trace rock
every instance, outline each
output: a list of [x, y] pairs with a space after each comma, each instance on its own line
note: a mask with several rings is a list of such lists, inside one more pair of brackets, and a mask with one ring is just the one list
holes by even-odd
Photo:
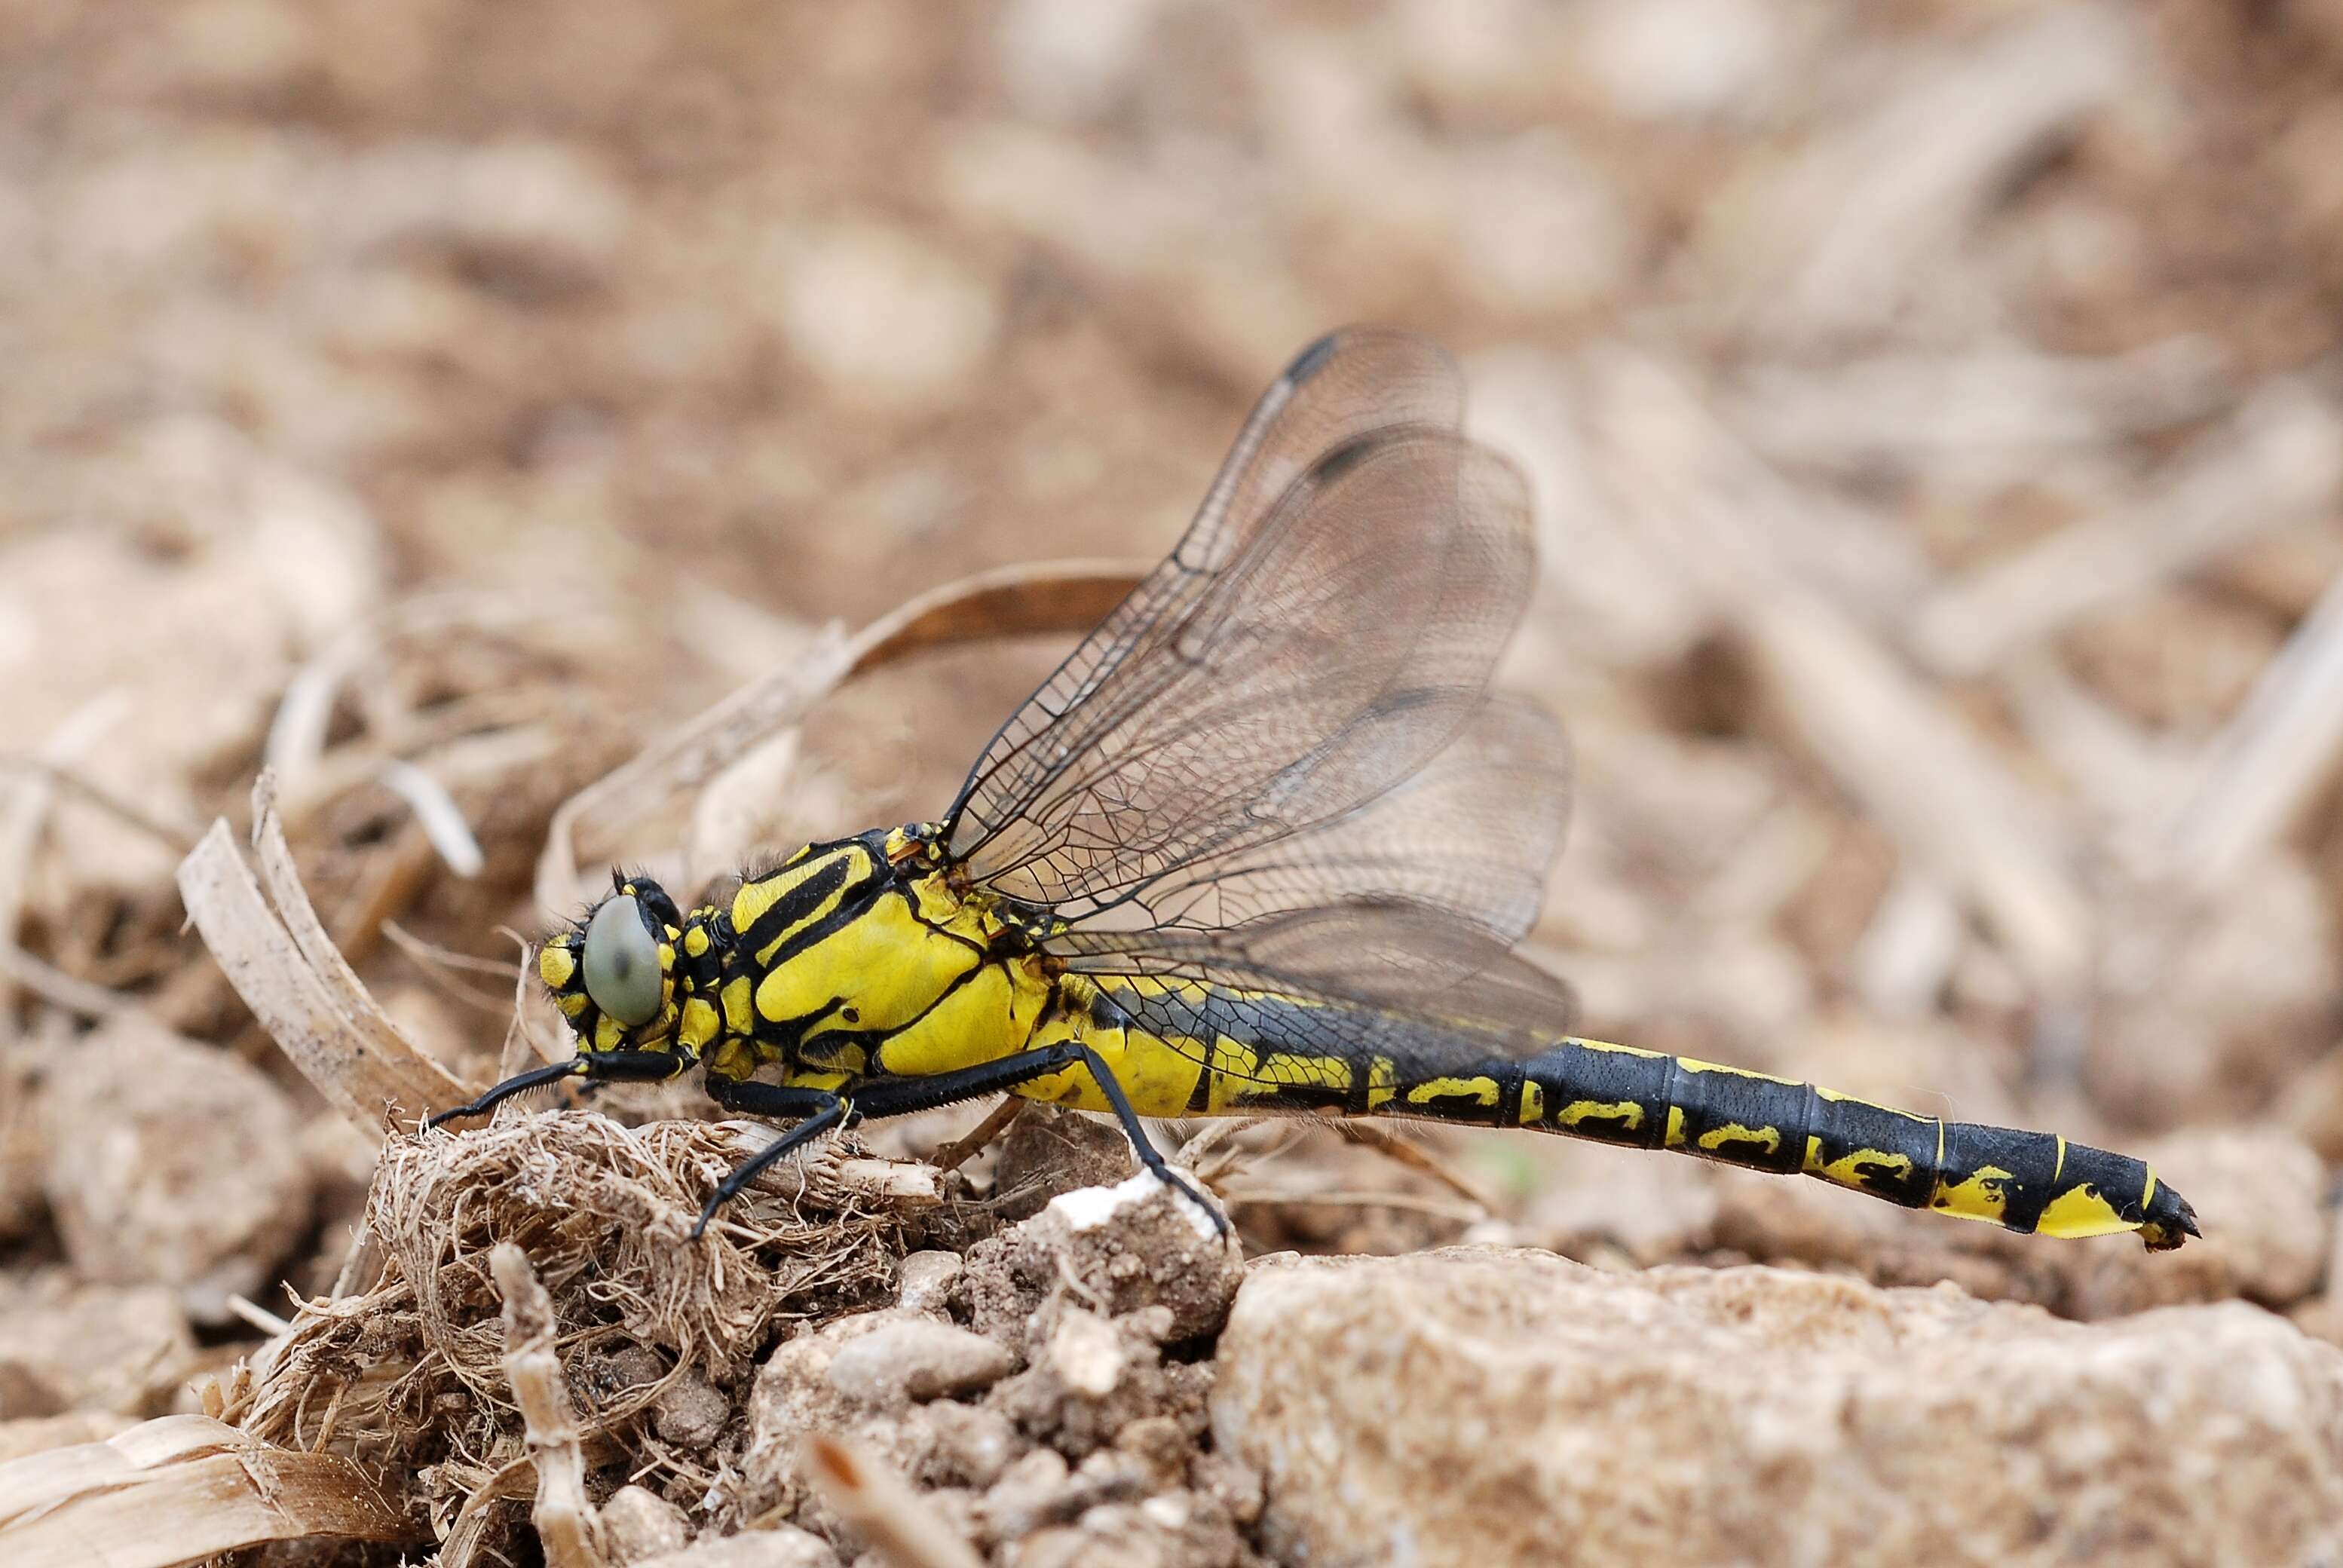
[[986, 1397], [986, 1405], [1006, 1416], [1026, 1435], [1049, 1443], [1064, 1455], [1080, 1458], [1120, 1441], [1122, 1433], [1133, 1424], [1165, 1417], [1179, 1422], [1192, 1439], [1205, 1428], [1203, 1403], [1212, 1375], [1211, 1363], [1169, 1361], [1162, 1352], [1170, 1311], [1160, 1305], [1110, 1320], [1059, 1295], [1043, 1302], [1030, 1330], [1033, 1351], [1029, 1367], [998, 1384]]
[[634, 1568], [841, 1568], [838, 1553], [818, 1536], [800, 1529], [783, 1524], [713, 1539], [704, 1539], [682, 1550], [641, 1560]]
[[687, 1372], [671, 1382], [655, 1400], [652, 1408], [655, 1427], [663, 1440], [689, 1452], [704, 1451], [713, 1446], [732, 1415], [731, 1402], [696, 1372]]
[[1111, 1188], [1084, 1188], [1059, 1196], [1041, 1213], [970, 1251], [966, 1287], [978, 1331], [1007, 1339], [1031, 1320], [1042, 1295], [1071, 1287], [1091, 1307], [1117, 1318], [1153, 1305], [1167, 1308], [1165, 1336], [1173, 1341], [1207, 1336], [1220, 1325], [1242, 1275], [1242, 1251], [1232, 1234], [1222, 1235], [1193, 1201], [1143, 1171]]
[[938, 1477], [982, 1489], [996, 1483], [1009, 1465], [1031, 1446], [1021, 1440], [1011, 1422], [1001, 1413], [989, 1408], [940, 1401], [927, 1406], [921, 1413], [937, 1438]]
[[1065, 1311], [1042, 1351], [1048, 1365], [1070, 1392], [1100, 1400], [1115, 1392], [1129, 1360], [1111, 1320], [1076, 1308]]
[[956, 1326], [924, 1319], [907, 1319], [886, 1324], [842, 1349], [831, 1360], [826, 1372], [832, 1386], [847, 1396], [872, 1405], [980, 1392], [1007, 1374], [1015, 1363], [1011, 1352], [997, 1342]]
[[634, 1564], [645, 1559], [680, 1553], [689, 1541], [689, 1525], [681, 1509], [641, 1485], [622, 1486], [598, 1512], [602, 1541], [610, 1556], [621, 1564]]
[[858, 1373], [850, 1360], [843, 1386], [830, 1376], [834, 1362], [861, 1341], [909, 1324], [920, 1330], [944, 1327], [924, 1315], [888, 1310], [841, 1318], [779, 1346], [759, 1370], [749, 1402], [749, 1442], [739, 1462], [742, 1480], [737, 1517], [751, 1518], [777, 1510], [823, 1528], [828, 1513], [803, 1486], [799, 1469], [799, 1443], [806, 1432], [819, 1430], [838, 1433], [870, 1449], [879, 1458], [920, 1483], [931, 1484], [960, 1479], [960, 1463], [953, 1439], [962, 1434], [930, 1416], [928, 1407], [906, 1404], [899, 1399], [873, 1405], [864, 1392], [881, 1387], [883, 1373], [867, 1365]]
[[1182, 1493], [1166, 1493], [1135, 1503], [1102, 1503], [1085, 1509], [1075, 1524], [1041, 1529], [1019, 1542], [1014, 1560], [1018, 1568], [1224, 1568], [1253, 1561], [1228, 1514], [1207, 1499]]
[[227, 1294], [257, 1292], [310, 1221], [313, 1177], [299, 1146], [299, 1121], [287, 1097], [258, 1070], [225, 1050], [188, 1043], [150, 1024], [125, 1020], [99, 1030], [81, 1048], [75, 1072], [51, 1075], [40, 1100], [47, 1154], [43, 1182], [67, 1254], [85, 1280], [115, 1284], [163, 1283], [181, 1288], [189, 1313], [206, 1322], [226, 1321]]
[[1047, 1523], [1074, 1516], [1083, 1504], [1072, 1481], [1071, 1470], [1063, 1456], [1048, 1448], [1037, 1448], [1021, 1458], [989, 1489], [977, 1512], [985, 1531], [993, 1540], [1020, 1540]]
[[958, 1252], [930, 1250], [908, 1254], [899, 1262], [897, 1279], [897, 1305], [903, 1310], [943, 1316], [963, 1272], [963, 1261]]
[[1979, 1302], [1955, 1289], [1883, 1291], [1849, 1281], [1756, 1267], [1607, 1274], [1544, 1254], [1453, 1250], [1401, 1259], [1308, 1261], [1259, 1270], [1244, 1284], [1222, 1336], [1212, 1416], [1219, 1450], [1265, 1473], [1264, 1545], [1282, 1561], [1471, 1564], [1551, 1560], [1562, 1543], [1581, 1568], [1665, 1562], [1772, 1565], [1919, 1562], [2024, 1563], [2304, 1564], [2343, 1552], [2343, 1353], [2244, 1303], [2163, 1310], [2109, 1325], [2064, 1323], [2035, 1309]]
[[191, 1330], [176, 1292], [163, 1288], [77, 1287], [52, 1275], [23, 1286], [0, 1282], [0, 1346], [7, 1359], [36, 1370], [39, 1382], [67, 1410], [111, 1412], [136, 1417], [164, 1413], [194, 1364], [196, 1353]]

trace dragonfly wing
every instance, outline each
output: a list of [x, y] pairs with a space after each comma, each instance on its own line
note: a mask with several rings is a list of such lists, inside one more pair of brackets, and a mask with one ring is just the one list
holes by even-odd
[[[1257, 417], [1190, 538], [1015, 716], [978, 765], [948, 821], [950, 849], [971, 880], [1081, 922], [1106, 917], [1141, 927], [1161, 923], [1147, 898], [1177, 883], [1177, 869], [1302, 834], [1364, 804], [1432, 761], [1480, 711], [1491, 666], [1519, 618], [1533, 573], [1526, 490], [1515, 468], [1445, 425], [1413, 417], [1371, 426], [1302, 461], [1287, 443], [1318, 439], [1332, 417]], [[1292, 410], [1319, 377], [1356, 378], [1342, 338], [1286, 402]], [[1265, 493], [1265, 474], [1294, 474], [1257, 523], [1238, 514]], [[1360, 351], [1380, 360], [1413, 340], [1376, 336]], [[1413, 394], [1392, 401], [1403, 417], [1447, 407]], [[1370, 416], [1349, 407], [1331, 427], [1354, 431]]]
[[[1112, 976], [1161, 983], [1114, 995], [1144, 1028], [1177, 1021], [1173, 1015], [1206, 1003], [1221, 1010], [1271, 1007], [1286, 1026], [1317, 1020], [1346, 1032], [1354, 1048], [1371, 1046], [1389, 1056], [1402, 1040], [1401, 1066], [1430, 1074], [1486, 1060], [1533, 1055], [1572, 1032], [1578, 1009], [1566, 984], [1513, 953], [1505, 941], [1437, 908], [1399, 899], [1278, 912], [1222, 931], [1164, 930], [1127, 933], [1071, 933], [1061, 942], [1071, 968], [1111, 984]], [[1176, 1029], [1166, 1041], [1181, 1048]]]
[[1316, 458], [1382, 430], [1406, 427], [1453, 430], [1463, 417], [1463, 383], [1453, 361], [1439, 346], [1414, 335], [1365, 327], [1330, 335], [1303, 351], [1257, 403], [1190, 527], [1172, 554], [1100, 624], [1003, 726], [973, 768], [946, 819], [952, 826], [950, 848], [956, 856], [970, 856], [1007, 828], [1054, 780], [1072, 749], [1071, 718], [1131, 664], [1156, 655], [1169, 632], [1194, 613], [1249, 538]]
[[1139, 901], [1153, 927], [1207, 930], [1239, 926], [1277, 912], [1393, 899], [1445, 912], [1508, 945], [1525, 936], [1537, 917], [1548, 873], [1563, 839], [1569, 803], [1570, 752], [1562, 727], [1544, 711], [1515, 699], [1491, 696], [1480, 705], [1453, 741], [1420, 770], [1356, 808], [1279, 838], [1199, 855], [1169, 869]]

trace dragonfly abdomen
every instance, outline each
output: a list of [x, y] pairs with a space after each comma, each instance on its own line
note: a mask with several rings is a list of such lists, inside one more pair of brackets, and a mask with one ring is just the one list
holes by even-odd
[[1795, 1081], [1598, 1041], [1569, 1039], [1520, 1062], [1518, 1125], [1600, 1141], [1676, 1151], [1771, 1173], [1802, 1173], [1898, 1204], [1995, 1224], [2014, 1231], [2074, 1238], [2138, 1231], [2151, 1249], [2176, 1246], [2197, 1231], [2190, 1206], [2137, 1160], [2040, 1132], [1935, 1119], [1849, 1097]]

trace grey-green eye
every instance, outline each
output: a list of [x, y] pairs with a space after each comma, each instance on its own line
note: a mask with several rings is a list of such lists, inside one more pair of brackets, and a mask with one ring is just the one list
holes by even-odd
[[662, 1005], [664, 986], [656, 941], [644, 923], [639, 904], [633, 896], [620, 894], [605, 900], [589, 921], [583, 944], [582, 969], [586, 992], [599, 1010], [631, 1028], [650, 1021]]

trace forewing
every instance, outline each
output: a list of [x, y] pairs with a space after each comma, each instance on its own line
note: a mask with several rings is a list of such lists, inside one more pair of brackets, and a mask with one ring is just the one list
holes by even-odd
[[[979, 872], [1004, 869], [1021, 857], [994, 844], [1061, 784], [1082, 754], [1110, 734], [1130, 741], [1128, 705], [1143, 700], [1164, 678], [1161, 660], [1182, 658], [1178, 643], [1206, 632], [1198, 617], [1226, 611], [1225, 582], [1272, 521], [1291, 516], [1290, 495], [1332, 451], [1358, 452], [1380, 432], [1453, 430], [1462, 416], [1462, 387], [1453, 363], [1437, 346], [1409, 334], [1353, 329], [1322, 339], [1298, 357], [1258, 403], [1190, 528], [1172, 554], [1102, 622], [1004, 725], [973, 769], [947, 817], [950, 850]], [[1062, 866], [1031, 869], [1022, 883], [1075, 887], [1082, 879]]]
[[[1136, 1024], [1194, 1060], [1207, 1060], [1208, 1043], [1223, 1037], [1241, 1042], [1267, 1041], [1282, 1057], [1333, 1056], [1354, 1061], [1388, 1060], [1401, 1081], [1484, 1070], [1492, 1062], [1533, 1055], [1572, 1032], [1576, 1007], [1568, 988], [1483, 932], [1422, 906], [1353, 906], [1272, 917], [1245, 930], [1212, 933], [1169, 932], [1147, 952], [1128, 952], [1091, 970]], [[1306, 1079], [1311, 1063], [1270, 1060], [1256, 1076], [1270, 1083]], [[1209, 1064], [1229, 1070], [1225, 1055]], [[1141, 983], [1115, 985], [1117, 975]]]
[[1170, 869], [1128, 908], [1083, 923], [1081, 936], [1094, 954], [1145, 939], [1150, 930], [1231, 929], [1281, 912], [1392, 899], [1444, 912], [1509, 945], [1525, 935], [1536, 919], [1549, 872], [1564, 836], [1569, 803], [1570, 752], [1562, 727], [1541, 709], [1514, 699], [1491, 696], [1479, 704], [1453, 740], [1421, 769], [1354, 809], [1282, 836], [1195, 856]]
[[1476, 713], [1495, 656], [1518, 620], [1532, 575], [1526, 490], [1512, 465], [1449, 430], [1414, 425], [1375, 431], [1321, 455], [1192, 602], [1139, 628], [1134, 645], [1084, 682], [1083, 693], [1020, 754], [1031, 766], [1026, 789], [980, 832], [956, 821], [951, 844], [971, 879], [1079, 922], [1136, 903], [1183, 863], [1287, 838], [1363, 805], [1432, 760]]

